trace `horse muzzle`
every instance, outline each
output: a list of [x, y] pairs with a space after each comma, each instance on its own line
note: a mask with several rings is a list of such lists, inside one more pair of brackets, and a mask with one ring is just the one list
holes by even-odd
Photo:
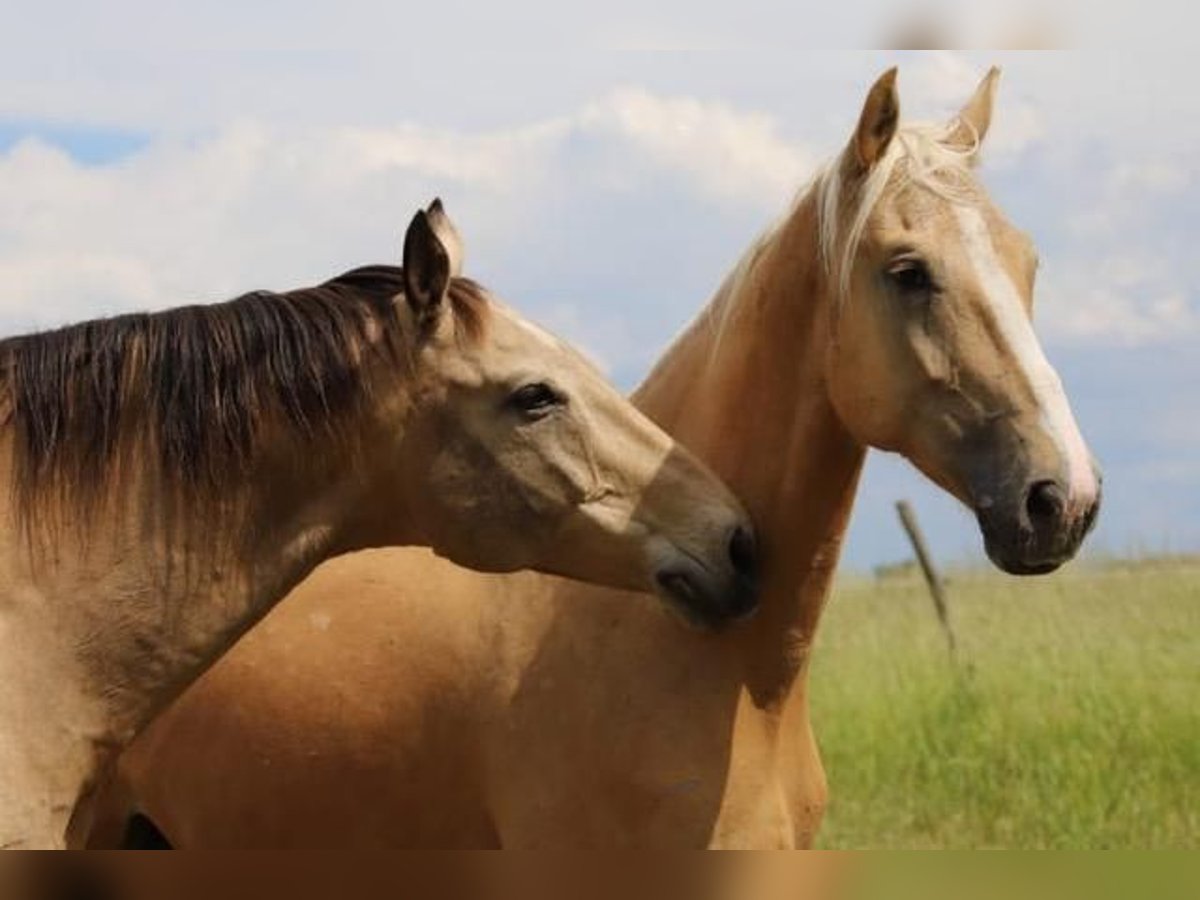
[[985, 542], [986, 552], [993, 563], [1006, 572], [1016, 575], [1039, 575], [1051, 573], [1073, 558], [1096, 522], [1101, 504], [1101, 494], [1098, 487], [1094, 495], [1083, 499], [1071, 497], [1066, 486], [1059, 479], [1043, 478], [1030, 480], [1008, 503], [977, 503], [975, 511]]

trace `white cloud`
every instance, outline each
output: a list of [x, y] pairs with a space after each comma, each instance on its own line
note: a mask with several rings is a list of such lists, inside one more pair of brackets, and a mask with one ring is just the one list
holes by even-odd
[[1097, 347], [1135, 347], [1158, 342], [1179, 340], [1200, 334], [1200, 312], [1182, 292], [1159, 294], [1138, 294], [1133, 291], [1094, 285], [1075, 291], [1069, 296], [1051, 291], [1043, 298], [1038, 319], [1046, 334], [1060, 343], [1082, 344]]
[[1055, 162], [1050, 177], [1070, 184], [1069, 194], [1080, 197], [1079, 206], [1061, 212], [1061, 240], [1047, 264], [1042, 310], [1048, 334], [1061, 341], [1092, 347], [1133, 347], [1189, 339], [1200, 334], [1200, 300], [1193, 287], [1200, 282], [1200, 262], [1192, 251], [1192, 237], [1179, 223], [1180, 210], [1191, 210], [1194, 181], [1191, 163], [1164, 157], [1124, 153], [1106, 166], [1097, 165], [1091, 148], [1077, 148], [1075, 153]]
[[[80, 165], [59, 149], [36, 140], [24, 140], [0, 157], [0, 271], [5, 286], [0, 313], [11, 324], [48, 324], [112, 311], [226, 296], [261, 285], [288, 286], [323, 277], [365, 260], [395, 259], [402, 229], [412, 211], [436, 193], [446, 193], [452, 213], [463, 223], [469, 247], [501, 248], [526, 239], [536, 246], [553, 223], [539, 220], [542, 207], [581, 202], [614, 189], [613, 172], [642, 194], [666, 177], [679, 180], [685, 189], [727, 210], [774, 208], [790, 195], [807, 163], [803, 153], [780, 138], [771, 118], [689, 98], [666, 98], [633, 88], [617, 91], [571, 115], [490, 132], [460, 132], [409, 124], [393, 128], [282, 128], [243, 121], [196, 140], [161, 139], [117, 165]], [[608, 331], [615, 349], [628, 340], [614, 328]]]
[[[901, 69], [901, 90], [903, 95], [919, 98], [915, 112], [919, 117], [939, 120], [948, 119], [957, 113], [973, 94], [986, 71], [960, 53], [949, 51], [936, 51], [919, 57]], [[1020, 154], [1044, 138], [1045, 132], [1040, 114], [1032, 101], [1007, 84], [1002, 76], [992, 123], [983, 153], [988, 164], [997, 167], [1012, 164]]]
[[912, 63], [904, 65], [901, 71], [902, 93], [918, 97], [924, 109], [920, 110], [921, 115], [947, 116], [958, 110], [977, 86], [983, 73], [962, 54], [952, 51], [935, 51], [917, 57]]
[[[287, 128], [243, 121], [190, 141], [164, 137], [117, 166], [82, 166], [56, 148], [30, 139], [0, 156], [0, 269], [6, 287], [0, 313], [11, 324], [47, 324], [115, 310], [226, 296], [260, 285], [285, 286], [317, 279], [364, 260], [395, 259], [401, 230], [412, 210], [442, 192], [466, 230], [469, 253], [511, 255], [520, 241], [545, 242], [547, 207], [586, 205], [602, 195], [659, 193], [666, 178], [719, 212], [761, 211], [763, 221], [784, 204], [816, 162], [811, 152], [782, 137], [774, 118], [731, 105], [625, 87], [584, 105], [578, 112], [504, 129], [471, 132], [407, 124], [390, 128], [338, 127]], [[1068, 342], [1136, 345], [1194, 333], [1199, 315], [1178, 281], [1164, 277], [1172, 262], [1149, 255], [1116, 229], [1134, 193], [1171, 194], [1192, 184], [1189, 169], [1166, 160], [1125, 160], [1100, 179], [1104, 191], [1086, 208], [1065, 212], [1068, 232], [1081, 239], [1078, 248], [1054, 258], [1039, 315], [1048, 335]], [[906, 67], [902, 92], [937, 110], [956, 108], [976, 85], [980, 71], [959, 53], [925, 55]], [[585, 326], [564, 318], [564, 324], [612, 366], [630, 363], [628, 334], [593, 311]], [[1000, 146], [1010, 154], [1038, 139], [1036, 117], [1018, 97], [996, 114], [996, 128], [1015, 118], [1020, 136]], [[617, 323], [629, 310], [618, 308], [604, 313]]]
[[1085, 249], [1053, 264], [1042, 282], [1037, 319], [1046, 334], [1059, 342], [1098, 347], [1136, 347], [1159, 342], [1184, 339], [1200, 333], [1200, 310], [1182, 285], [1176, 282], [1176, 270], [1167, 258], [1148, 249], [1134, 250], [1124, 247], [1110, 251], [1105, 244], [1093, 241], [1084, 245]]
[[1193, 172], [1183, 165], [1165, 160], [1149, 160], [1149, 161], [1122, 163], [1112, 171], [1110, 178], [1111, 188], [1118, 191], [1147, 191], [1155, 193], [1172, 193], [1186, 189], [1193, 182]]
[[122, 306], [143, 307], [163, 304], [156, 275], [145, 262], [135, 257], [121, 254], [47, 251], [32, 253], [18, 259], [0, 259], [0, 283], [5, 284], [5, 296], [0, 302], [0, 314], [16, 323], [24, 323], [31, 326], [40, 323], [92, 317], [107, 299], [120, 297]]
[[478, 184], [493, 190], [523, 180], [522, 176], [537, 172], [536, 164], [567, 136], [573, 124], [570, 119], [562, 119], [501, 132], [477, 135], [431, 130], [412, 125], [391, 129], [347, 129], [313, 136], [322, 145], [318, 153], [331, 155], [348, 168], [365, 176], [388, 170], [403, 169], [419, 170], [431, 176], [467, 184]]
[[699, 187], [720, 199], [765, 204], [787, 196], [813, 167], [813, 162], [803, 151], [779, 138], [777, 125], [768, 115], [736, 111], [722, 104], [706, 103], [693, 98], [662, 98], [638, 88], [624, 88], [588, 108], [580, 119], [585, 131], [618, 135], [663, 167], [693, 177]]

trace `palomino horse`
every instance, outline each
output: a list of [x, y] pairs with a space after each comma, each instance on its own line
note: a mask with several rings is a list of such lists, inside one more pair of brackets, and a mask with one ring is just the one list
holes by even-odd
[[[0, 554], [0, 846], [57, 846], [75, 804], [105, 761], [321, 561], [341, 552], [387, 545], [424, 545], [464, 565], [494, 572], [530, 567], [626, 588], [659, 589], [687, 614], [714, 625], [748, 612], [753, 603], [754, 543], [746, 513], [718, 480], [633, 407], [573, 350], [524, 321], [456, 271], [460, 250], [454, 230], [437, 202], [415, 216], [406, 236], [403, 268], [361, 268], [314, 288], [282, 294], [255, 293], [222, 305], [100, 321], [0, 343], [0, 469], [7, 487]], [[86, 803], [75, 823], [86, 830]]]
[[751, 247], [707, 309], [676, 343], [635, 396], [638, 405], [719, 471], [748, 504], [760, 532], [764, 566], [761, 610], [746, 626], [718, 634], [690, 630], [619, 593], [536, 576], [480, 577], [412, 551], [364, 554], [326, 566], [176, 705], [125, 757], [125, 780], [108, 808], [110, 835], [128, 822], [155, 823], [178, 846], [791, 847], [809, 845], [822, 817], [827, 789], [809, 721], [806, 680], [813, 643], [868, 446], [899, 452], [976, 513], [990, 559], [1012, 574], [1047, 573], [1073, 557], [1099, 508], [1099, 480], [1063, 391], [1029, 324], [1037, 258], [1032, 243], [995, 208], [972, 170], [992, 116], [995, 71], [948, 127], [899, 126], [894, 70], [874, 84], [847, 149], [819, 174], [784, 219]]

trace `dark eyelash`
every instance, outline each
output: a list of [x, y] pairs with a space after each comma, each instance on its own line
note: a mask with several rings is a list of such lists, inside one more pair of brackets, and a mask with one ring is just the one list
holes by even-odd
[[900, 290], [905, 293], [926, 293], [935, 289], [935, 284], [931, 273], [927, 265], [919, 260], [905, 260], [894, 265], [888, 270], [887, 275], [890, 281]]
[[524, 415], [531, 417], [536, 417], [544, 415], [556, 407], [562, 404], [563, 400], [559, 393], [547, 384], [543, 383], [534, 383], [523, 386], [511, 394], [509, 398], [509, 404]]

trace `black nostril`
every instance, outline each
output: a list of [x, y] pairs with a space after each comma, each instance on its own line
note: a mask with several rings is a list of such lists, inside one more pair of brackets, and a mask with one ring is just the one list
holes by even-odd
[[757, 571], [757, 551], [756, 542], [753, 532], [748, 528], [739, 525], [733, 532], [729, 544], [729, 551], [730, 559], [735, 570], [738, 574], [746, 578], [753, 578]]
[[1066, 496], [1057, 482], [1047, 480], [1037, 482], [1031, 486], [1027, 497], [1026, 508], [1031, 522], [1057, 521], [1061, 518], [1066, 508]]

